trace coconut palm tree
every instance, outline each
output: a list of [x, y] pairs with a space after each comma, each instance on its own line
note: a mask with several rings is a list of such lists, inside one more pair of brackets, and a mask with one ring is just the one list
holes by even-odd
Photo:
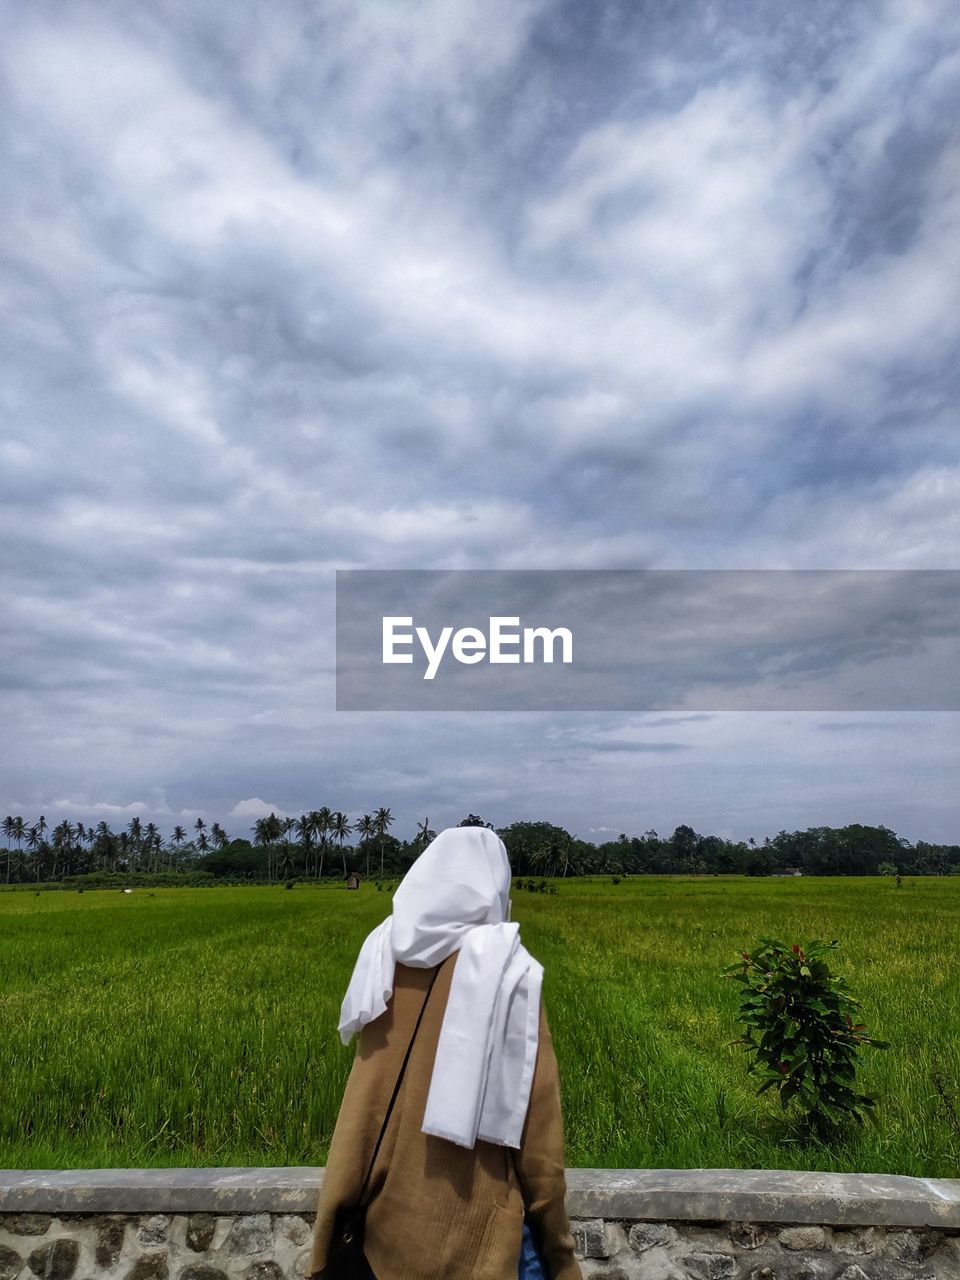
[[186, 837], [186, 832], [183, 826], [178, 824], [174, 828], [172, 836], [172, 842], [175, 848], [174, 863], [174, 870], [179, 871], [180, 853], [181, 846]]
[[312, 814], [304, 813], [296, 820], [294, 824], [303, 854], [303, 864], [305, 874], [309, 874], [310, 857], [315, 826]]
[[64, 873], [64, 865], [68, 860], [70, 848], [73, 842], [74, 830], [68, 819], [63, 819], [52, 832], [52, 846], [54, 854], [54, 859], [51, 878], [56, 879], [59, 866], [61, 880]]
[[135, 816], [128, 825], [128, 831], [132, 847], [133, 857], [138, 867], [141, 860], [142, 824], [139, 816]]
[[28, 830], [26, 838], [28, 847], [34, 854], [36, 870], [36, 881], [39, 882], [40, 876], [41, 852], [43, 843], [42, 838], [42, 833], [38, 824], [33, 824]]
[[344, 842], [351, 832], [351, 825], [346, 814], [341, 811], [337, 811], [332, 815], [331, 830], [334, 837], [339, 843], [343, 867], [343, 874], [346, 879], [345, 853], [343, 848]]
[[222, 849], [229, 841], [229, 837], [224, 828], [216, 820], [211, 827], [211, 836], [217, 848]]
[[422, 823], [418, 825], [416, 840], [421, 852], [436, 836], [436, 833], [429, 828], [429, 819], [427, 816]]
[[358, 822], [356, 827], [356, 831], [361, 840], [361, 844], [365, 847], [366, 859], [366, 875], [369, 880], [369, 846], [371, 838], [376, 834], [376, 825], [374, 817], [369, 814], [364, 814]]
[[25, 821], [22, 816], [18, 815], [14, 817], [14, 824], [13, 837], [17, 844], [18, 862], [21, 862], [21, 848], [22, 842], [26, 837], [27, 830]]
[[376, 831], [380, 842], [381, 865], [380, 870], [381, 880], [383, 876], [384, 856], [384, 840], [389, 828], [393, 823], [394, 819], [389, 808], [384, 807], [380, 807], [375, 816]]
[[15, 839], [16, 821], [13, 816], [6, 816], [2, 824], [4, 836], [7, 841], [6, 878], [6, 882], [10, 883], [11, 855], [10, 842]]
[[316, 834], [319, 838], [320, 856], [318, 879], [322, 879], [324, 857], [328, 835], [331, 829], [333, 814], [329, 807], [324, 806], [317, 810], [313, 811], [313, 815]]
[[160, 833], [155, 823], [151, 821], [144, 828], [143, 837], [148, 857], [148, 870], [154, 870], [160, 851]]
[[267, 849], [268, 869], [268, 880], [272, 880], [271, 850], [272, 836], [269, 817], [261, 817], [255, 821], [254, 825], [251, 829], [254, 834], [254, 843], [256, 847]]

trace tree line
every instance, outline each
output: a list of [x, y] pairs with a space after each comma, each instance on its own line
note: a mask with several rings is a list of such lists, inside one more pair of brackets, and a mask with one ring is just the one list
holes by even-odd
[[[79, 878], [130, 874], [181, 878], [186, 874], [216, 879], [282, 881], [294, 879], [344, 879], [351, 870], [367, 877], [401, 877], [435, 834], [426, 818], [408, 840], [390, 834], [395, 820], [389, 808], [381, 807], [352, 822], [344, 811], [322, 807], [294, 818], [273, 813], [256, 820], [248, 834], [231, 836], [220, 823], [197, 818], [190, 831], [178, 824], [166, 838], [156, 825], [134, 816], [124, 830], [114, 831], [104, 820], [93, 826], [64, 819], [51, 829], [43, 815], [29, 824], [20, 816], [7, 816], [0, 825], [7, 848], [0, 848], [0, 876], [8, 883], [61, 883]], [[681, 824], [667, 837], [650, 828], [641, 835], [623, 834], [600, 843], [584, 840], [551, 823], [526, 821], [496, 828], [507, 848], [513, 874], [542, 876], [710, 874], [773, 875], [795, 869], [806, 875], [960, 875], [960, 845], [911, 843], [884, 826], [816, 827], [740, 842], [701, 833]], [[472, 813], [460, 825], [494, 826]]]

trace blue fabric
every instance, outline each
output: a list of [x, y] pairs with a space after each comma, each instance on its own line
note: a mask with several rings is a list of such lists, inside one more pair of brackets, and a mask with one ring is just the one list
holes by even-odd
[[549, 1280], [547, 1268], [528, 1220], [525, 1216], [524, 1221], [518, 1271], [518, 1280]]

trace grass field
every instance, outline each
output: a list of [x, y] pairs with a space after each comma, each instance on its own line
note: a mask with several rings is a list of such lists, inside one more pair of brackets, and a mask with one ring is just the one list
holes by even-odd
[[[624, 882], [563, 880], [558, 897], [513, 890], [513, 913], [526, 946], [545, 965], [544, 992], [562, 1079], [567, 1165], [595, 1167], [770, 1167], [960, 1177], [960, 877], [905, 880], [900, 890], [888, 879], [635, 878]], [[229, 1165], [323, 1165], [355, 1044], [343, 1048], [336, 1031], [340, 1003], [361, 939], [389, 911], [390, 897], [368, 885], [354, 893], [340, 887], [246, 888], [0, 893], [0, 1165], [9, 1168]], [[878, 1128], [857, 1129], [833, 1147], [799, 1139], [797, 1123], [770, 1093], [756, 1097], [743, 1052], [726, 1044], [737, 1036], [737, 986], [717, 976], [758, 933], [802, 942], [814, 937], [841, 940], [834, 968], [847, 975], [870, 1033], [893, 1043], [888, 1051], [863, 1050], [859, 1085], [877, 1098]]]

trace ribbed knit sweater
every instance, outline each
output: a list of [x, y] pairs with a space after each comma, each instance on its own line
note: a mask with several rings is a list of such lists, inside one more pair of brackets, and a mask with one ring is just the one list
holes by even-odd
[[[529, 1105], [519, 1150], [478, 1139], [472, 1150], [421, 1131], [434, 1060], [457, 955], [455, 951], [441, 963], [366, 1190], [367, 1209], [364, 1251], [378, 1280], [516, 1280], [525, 1207], [540, 1240], [551, 1280], [582, 1280], [565, 1207], [566, 1184], [558, 1066], [541, 997], [539, 1043]], [[434, 970], [396, 964], [394, 991], [383, 1014], [363, 1026], [332, 1138], [319, 1196], [309, 1270], [310, 1276], [324, 1268], [336, 1208], [357, 1200], [396, 1080]]]

